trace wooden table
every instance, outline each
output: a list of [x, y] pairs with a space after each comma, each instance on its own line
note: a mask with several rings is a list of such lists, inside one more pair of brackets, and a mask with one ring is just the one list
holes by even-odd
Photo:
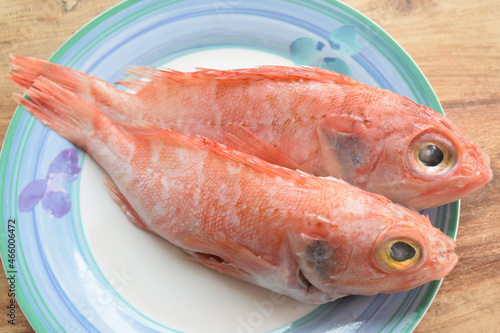
[[[494, 0], [456, 1], [452, 0], [349, 0], [344, 1], [376, 22], [398, 41], [422, 69], [438, 96], [449, 118], [463, 128], [470, 138], [485, 150], [491, 158], [493, 173], [497, 176], [500, 170], [500, 45], [500, 1]], [[477, 192], [463, 199], [457, 243], [457, 250], [460, 260], [457, 266], [445, 280], [429, 310], [415, 332], [498, 332], [500, 328], [500, 224], [499, 220], [500, 179], [495, 177], [493, 181]], [[2, 142], [16, 105], [11, 96], [13, 91], [20, 91], [4, 77], [8, 70], [8, 52], [14, 52], [47, 60], [59, 46], [77, 30], [98, 14], [119, 2], [118, 0], [0, 0], [0, 43], [2, 51], [0, 57], [0, 138]], [[18, 311], [16, 319], [17, 326], [8, 325], [5, 310], [9, 301], [7, 294], [8, 288], [3, 270], [0, 272], [0, 332], [32, 332], [30, 325]]]

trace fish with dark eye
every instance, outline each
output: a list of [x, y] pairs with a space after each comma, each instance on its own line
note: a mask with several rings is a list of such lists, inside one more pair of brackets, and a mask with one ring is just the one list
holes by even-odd
[[441, 149], [437, 146], [433, 144], [429, 144], [421, 149], [418, 156], [419, 161], [423, 164], [429, 167], [434, 167], [440, 165], [444, 158], [444, 155]]
[[350, 294], [370, 295], [411, 289], [433, 280], [440, 279], [450, 272], [457, 262], [453, 240], [431, 225], [429, 219], [376, 194], [369, 193], [332, 177], [317, 177], [275, 165], [207, 139], [190, 137], [146, 123], [115, 123], [96, 108], [71, 92], [40, 76], [26, 92], [30, 100], [17, 96], [18, 101], [39, 120], [87, 152], [110, 175], [106, 183], [113, 198], [137, 227], [157, 235], [182, 248], [196, 261], [210, 268], [231, 276], [310, 303], [325, 303]]
[[41, 75], [76, 94], [115, 120], [141, 119], [186, 135], [202, 135], [275, 164], [320, 176], [334, 176], [369, 191], [383, 195], [394, 201], [419, 210], [437, 206], [454, 201], [478, 189], [492, 178], [488, 156], [465, 136], [463, 131], [441, 114], [395, 93], [363, 84], [341, 74], [318, 68], [266, 66], [258, 68], [227, 70], [200, 69], [190, 73], [142, 67], [132, 67], [127, 71], [140, 79], [129, 78], [118, 82], [130, 91], [120, 90], [102, 80], [62, 66], [13, 54], [10, 79], [25, 88], [30, 87], [36, 77]]
[[398, 262], [405, 262], [409, 260], [415, 260], [419, 258], [420, 257], [416, 255], [417, 253], [416, 248], [407, 243], [400, 241], [395, 241], [390, 247], [389, 254], [390, 252], [390, 258], [395, 261]]

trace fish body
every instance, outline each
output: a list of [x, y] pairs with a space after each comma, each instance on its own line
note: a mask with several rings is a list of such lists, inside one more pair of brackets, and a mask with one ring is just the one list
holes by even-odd
[[38, 77], [26, 91], [31, 100], [18, 96], [19, 102], [38, 119], [87, 152], [111, 177], [106, 182], [112, 196], [128, 216], [138, 227], [158, 235], [185, 250], [195, 260], [212, 269], [292, 297], [305, 302], [323, 303], [351, 294], [369, 295], [407, 290], [432, 280], [440, 279], [450, 271], [457, 262], [453, 240], [431, 225], [428, 219], [381, 196], [367, 192], [331, 177], [317, 177], [275, 165], [207, 139], [190, 137], [146, 123], [115, 123], [96, 108], [71, 92], [43, 77]]
[[474, 191], [489, 181], [492, 176], [487, 155], [466, 137], [463, 131], [441, 114], [392, 92], [362, 84], [341, 74], [316, 68], [267, 66], [256, 68], [223, 71], [204, 69], [189, 73], [143, 67], [131, 67], [127, 72], [141, 79], [126, 79], [117, 83], [129, 88], [127, 93], [99, 79], [71, 69], [32, 58], [13, 55], [11, 79], [25, 88], [29, 87], [38, 75], [43, 75], [79, 96], [115, 120], [141, 119], [186, 135], [201, 135], [222, 143], [275, 164], [320, 176], [334, 176], [371, 192], [381, 194], [393, 201], [419, 210], [452, 202]]

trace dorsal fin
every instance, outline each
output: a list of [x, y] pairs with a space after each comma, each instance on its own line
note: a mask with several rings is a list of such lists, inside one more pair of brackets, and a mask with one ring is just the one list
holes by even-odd
[[194, 149], [209, 149], [216, 154], [240, 164], [243, 164], [260, 173], [276, 176], [288, 180], [293, 181], [302, 186], [310, 186], [315, 187], [324, 185], [319, 178], [312, 176], [301, 171], [295, 171], [276, 165], [269, 163], [254, 156], [242, 152], [204, 137], [194, 137], [188, 136], [144, 122], [139, 122], [116, 125], [126, 135], [165, 140], [179, 146]]
[[358, 85], [362, 84], [347, 76], [331, 71], [319, 68], [302, 66], [300, 67], [275, 66], [264, 66], [253, 68], [247, 68], [227, 70], [222, 70], [203, 68], [199, 68], [194, 72], [184, 72], [168, 69], [158, 69], [141, 66], [128, 66], [124, 72], [131, 75], [138, 77], [139, 79], [128, 77], [116, 83], [126, 87], [138, 93], [150, 86], [155, 84], [159, 81], [163, 83], [167, 80], [171, 82], [179, 82], [183, 80], [207, 79], [218, 80], [232, 80], [257, 81], [262, 80], [285, 81], [312, 81], [324, 83], [329, 83], [349, 85]]
[[328, 70], [314, 67], [302, 66], [297, 67], [281, 66], [261, 66], [256, 68], [250, 68], [227, 70], [219, 70], [203, 68], [197, 68], [197, 73], [216, 76], [219, 79], [269, 79], [285, 81], [298, 81], [302, 80], [341, 84], [354, 85], [359, 85], [360, 83], [347, 76]]
[[155, 84], [159, 83], [163, 84], [165, 79], [175, 79], [188, 77], [188, 73], [181, 72], [173, 70], [167, 70], [159, 69], [143, 66], [135, 66], [131, 65], [126, 67], [123, 71], [126, 75], [127, 74], [138, 77], [137, 78], [131, 77], [126, 77], [114, 83], [120, 85], [121, 85], [127, 88], [133, 92], [137, 94], [149, 87], [154, 87]]

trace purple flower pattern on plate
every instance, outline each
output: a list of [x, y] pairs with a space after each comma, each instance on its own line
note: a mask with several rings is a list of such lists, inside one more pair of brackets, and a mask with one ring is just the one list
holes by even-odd
[[18, 207], [21, 212], [25, 212], [33, 210], [36, 205], [41, 202], [43, 208], [48, 215], [59, 218], [69, 213], [71, 206], [70, 196], [58, 182], [71, 182], [77, 179], [81, 172], [81, 168], [78, 166], [79, 160], [76, 149], [72, 148], [68, 148], [60, 152], [50, 164], [45, 178], [35, 180], [26, 185], [19, 195], [18, 200]]

